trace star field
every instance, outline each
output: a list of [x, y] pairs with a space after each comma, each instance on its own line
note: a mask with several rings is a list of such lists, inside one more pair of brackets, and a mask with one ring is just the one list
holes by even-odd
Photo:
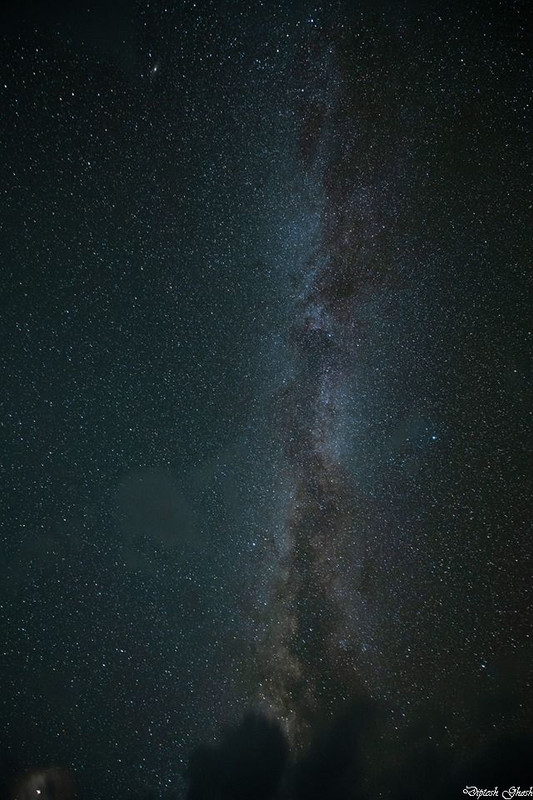
[[82, 797], [149, 795], [197, 799], [184, 771], [192, 753], [252, 709], [279, 723], [291, 749], [305, 748], [317, 726], [335, 719], [349, 703], [365, 697], [382, 711], [382, 741], [432, 742], [466, 758], [497, 735], [523, 735], [531, 715], [531, 629], [528, 376], [530, 239], [531, 39], [527, 9], [521, 4], [327, 4], [259, 2], [147, 2], [10, 6], [4, 15], [2, 56], [2, 460], [2, 671], [0, 757], [17, 775], [30, 767], [61, 766], [73, 772]]

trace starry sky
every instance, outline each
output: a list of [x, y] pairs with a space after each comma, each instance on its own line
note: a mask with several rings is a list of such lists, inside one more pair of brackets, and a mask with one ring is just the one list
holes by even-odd
[[[526, 3], [313, 2], [262, 0], [134, 0], [41, 3], [22, 0], [1, 11], [1, 342], [1, 780], [52, 765], [74, 774], [81, 798], [253, 799], [290, 797], [296, 800], [429, 796], [409, 758], [424, 762], [427, 781], [440, 770], [459, 797], [467, 763], [496, 764], [514, 747], [530, 754], [532, 619], [528, 378], [530, 337], [532, 18]], [[312, 765], [326, 760], [325, 783], [319, 789]], [[254, 768], [261, 788], [242, 789]], [[261, 767], [245, 747], [257, 740]]]

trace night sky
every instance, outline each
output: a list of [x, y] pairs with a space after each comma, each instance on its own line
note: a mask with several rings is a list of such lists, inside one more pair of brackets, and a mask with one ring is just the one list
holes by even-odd
[[12, 778], [34, 768], [57, 767], [74, 776], [81, 799], [318, 800], [453, 798], [472, 780], [479, 786], [533, 784], [530, 409], [527, 396], [531, 329], [531, 15], [525, 2], [277, 2], [269, 0], [117, 0], [80, 2], [21, 0], [1, 15], [1, 402], [0, 761], [3, 798]]

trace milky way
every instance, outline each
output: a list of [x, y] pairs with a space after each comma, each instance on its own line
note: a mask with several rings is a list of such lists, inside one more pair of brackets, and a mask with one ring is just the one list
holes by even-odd
[[[354, 556], [365, 561], [362, 531], [364, 514], [356, 480], [345, 464], [346, 399], [358, 370], [358, 348], [365, 334], [362, 308], [376, 289], [382, 290], [393, 273], [392, 253], [400, 206], [411, 176], [405, 173], [406, 152], [393, 107], [388, 106], [391, 118], [381, 123], [368, 119], [369, 106], [376, 102], [376, 88], [369, 76], [361, 79], [353, 97], [353, 81], [334, 44], [340, 37], [331, 32], [331, 39], [309, 46], [300, 74], [312, 88], [300, 109], [301, 123], [299, 154], [303, 170], [313, 178], [322, 199], [319, 223], [312, 253], [299, 276], [300, 291], [295, 299], [288, 339], [294, 361], [294, 378], [282, 395], [280, 419], [292, 487], [284, 525], [284, 550], [272, 599], [273, 626], [263, 653], [268, 665], [263, 698], [294, 732], [306, 726], [319, 711], [332, 710], [356, 692], [376, 686], [364, 642], [372, 637], [373, 612], [354, 575]], [[377, 102], [383, 103], [383, 92], [392, 92], [392, 77], [381, 73]]]

